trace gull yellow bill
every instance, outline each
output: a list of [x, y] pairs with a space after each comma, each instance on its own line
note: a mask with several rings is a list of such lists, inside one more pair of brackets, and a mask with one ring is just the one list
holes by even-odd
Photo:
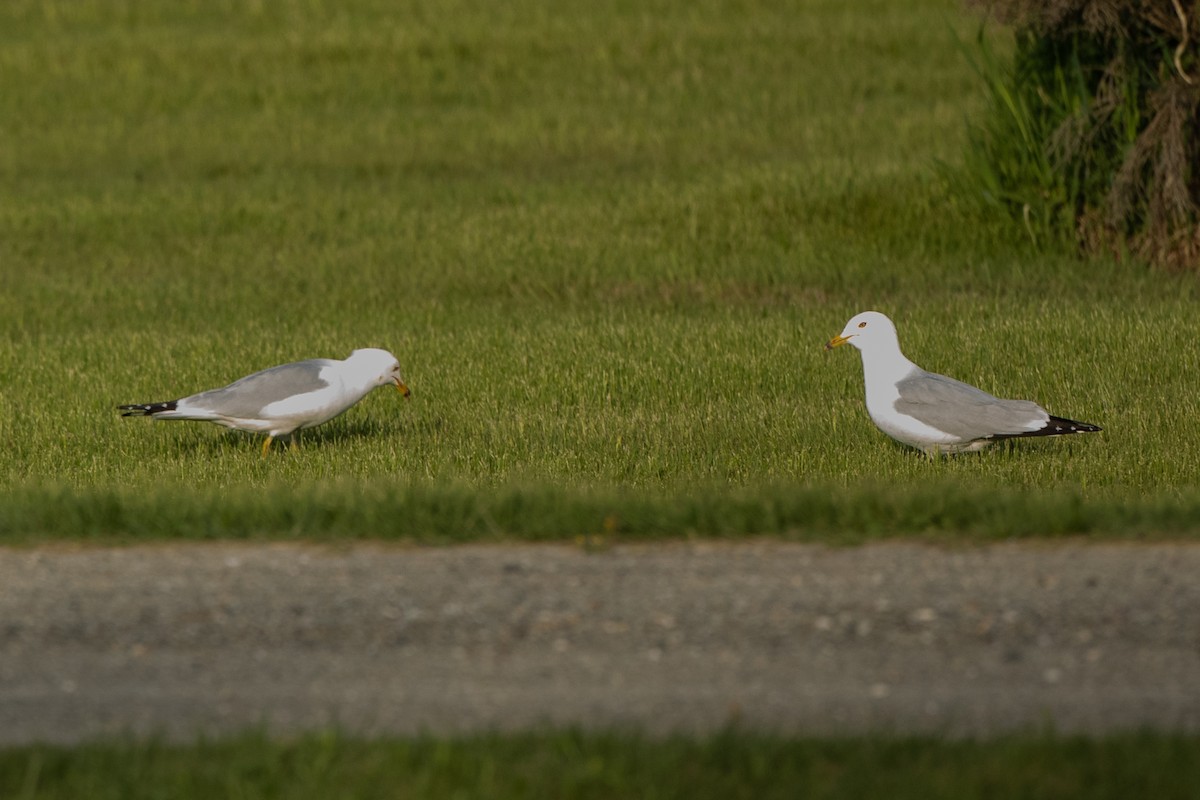
[[834, 348], [843, 345], [853, 337], [838, 335], [825, 344], [825, 350], [831, 350]]

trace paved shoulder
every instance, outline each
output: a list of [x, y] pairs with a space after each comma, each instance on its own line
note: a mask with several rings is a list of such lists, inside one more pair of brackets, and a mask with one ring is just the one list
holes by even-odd
[[509, 729], [547, 724], [636, 725], [652, 731], [709, 731], [731, 722], [774, 731], [822, 734], [874, 730], [986, 734], [1053, 723], [1062, 731], [1098, 732], [1144, 727], [1200, 731], [1200, 546], [1039, 544], [949, 550], [901, 543], [838, 549], [770, 542], [623, 546], [593, 554], [568, 546], [470, 546], [447, 548], [214, 544], [98, 549], [0, 550], [0, 744], [42, 740], [67, 742], [120, 731], [189, 737], [261, 724], [286, 732], [335, 724], [363, 734]]

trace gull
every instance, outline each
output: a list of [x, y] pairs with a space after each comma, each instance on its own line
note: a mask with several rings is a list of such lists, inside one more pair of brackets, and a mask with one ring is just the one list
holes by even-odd
[[201, 392], [171, 401], [122, 405], [118, 407], [123, 417], [148, 416], [157, 420], [191, 420], [210, 421], [233, 429], [268, 434], [262, 448], [262, 458], [266, 457], [273, 439], [302, 429], [317, 426], [343, 413], [376, 388], [391, 383], [405, 397], [410, 396], [397, 359], [387, 350], [368, 348], [354, 350], [346, 360], [312, 359], [271, 367], [244, 377], [224, 387]]
[[925, 371], [902, 354], [894, 324], [882, 313], [867, 310], [851, 318], [841, 333], [826, 344], [827, 351], [848, 342], [862, 353], [867, 411], [879, 430], [898, 441], [919, 449], [930, 455], [978, 451], [995, 441], [1021, 437], [1048, 436], [1101, 431], [1101, 427], [1051, 415], [1033, 401], [1001, 399], [973, 386], [942, 375]]

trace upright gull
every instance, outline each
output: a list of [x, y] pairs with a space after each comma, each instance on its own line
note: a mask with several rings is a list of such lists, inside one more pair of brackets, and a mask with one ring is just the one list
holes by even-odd
[[930, 454], [977, 451], [998, 440], [1021, 437], [1048, 436], [1101, 431], [1098, 426], [1053, 416], [1033, 401], [1001, 399], [970, 385], [942, 375], [924, 371], [901, 353], [895, 326], [888, 317], [878, 312], [868, 311], [852, 317], [841, 333], [826, 344], [826, 350], [849, 343], [862, 353], [867, 411], [877, 427], [892, 438]]
[[277, 366], [254, 373], [224, 387], [201, 392], [172, 401], [118, 406], [124, 416], [148, 416], [155, 419], [209, 421], [235, 429], [268, 434], [261, 451], [264, 459], [274, 438], [319, 425], [341, 414], [379, 386], [394, 384], [404, 397], [410, 396], [397, 359], [387, 350], [370, 348], [354, 350], [346, 360], [312, 359]]

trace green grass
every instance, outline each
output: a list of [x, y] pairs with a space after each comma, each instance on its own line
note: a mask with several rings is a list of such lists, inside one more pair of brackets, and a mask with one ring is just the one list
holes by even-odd
[[[1200, 526], [1197, 280], [1034, 249], [1021, 229], [986, 217], [983, 204], [956, 191], [968, 119], [982, 107], [983, 89], [958, 45], [979, 24], [950, 0], [788, 3], [726, 2], [431, 3], [46, 2], [8, 2], [0, 10], [0, 479], [0, 523], [7, 541], [60, 537], [288, 536], [565, 537], [606, 528], [631, 535], [768, 533], [845, 540], [896, 533], [977, 536], [1071, 533], [1191, 536]], [[852, 351], [823, 352], [820, 345], [865, 307], [891, 313], [914, 361], [1006, 395], [1037, 398], [1053, 412], [1105, 426], [1104, 433], [931, 462], [876, 432], [863, 409], [860, 362]], [[357, 346], [387, 346], [399, 355], [414, 395], [409, 403], [383, 391], [263, 463], [253, 438], [197, 423], [159, 424], [118, 418], [116, 404], [173, 398], [291, 359], [346, 354]]]
[[153, 489], [139, 495], [120, 490], [80, 492], [57, 490], [11, 492], [0, 510], [0, 524], [8, 544], [35, 544], [52, 534], [101, 543], [127, 543], [163, 539], [293, 539], [316, 540], [399, 539], [434, 545], [478, 541], [532, 540], [549, 541], [570, 538], [588, 548], [663, 537], [737, 537], [768, 535], [798, 541], [851, 545], [900, 534], [933, 542], [983, 542], [1019, 537], [1054, 537], [1086, 534], [1094, 538], [1155, 540], [1190, 537], [1200, 522], [1200, 502], [1191, 496], [1106, 497], [1065, 490], [1054, 493], [970, 486], [951, 480], [940, 480], [900, 489], [880, 482], [839, 488], [775, 484], [723, 491], [694, 489], [665, 495], [655, 491], [558, 489], [543, 487], [509, 487], [483, 491], [468, 485], [339, 482], [298, 488], [281, 483], [226, 490], [217, 501], [207, 494]]
[[365, 742], [333, 733], [313, 734], [286, 742], [257, 734], [188, 744], [101, 742], [72, 749], [32, 746], [0, 751], [0, 795], [13, 800], [72, 798], [138, 800], [153, 798], [367, 798], [642, 798], [755, 798], [886, 798], [925, 800], [1088, 798], [1095, 800], [1153, 797], [1159, 800], [1195, 798], [1200, 779], [1195, 737], [1142, 733], [1095, 739], [1042, 735], [1008, 737], [986, 742], [901, 738], [794, 739], [730, 731], [701, 739], [677, 737], [658, 740], [635, 735], [558, 732], [446, 739], [422, 738]]

